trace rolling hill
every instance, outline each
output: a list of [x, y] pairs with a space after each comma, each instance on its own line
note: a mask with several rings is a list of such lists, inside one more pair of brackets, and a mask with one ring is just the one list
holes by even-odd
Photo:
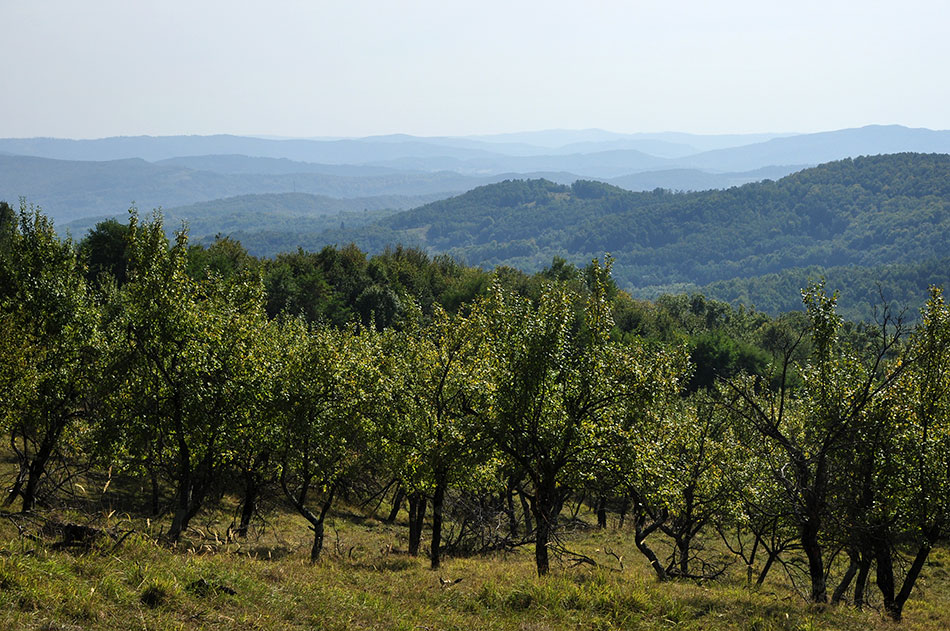
[[134, 203], [143, 209], [177, 206], [248, 194], [302, 192], [339, 198], [368, 197], [380, 195], [395, 196], [439, 195], [444, 197], [501, 178], [473, 178], [450, 172], [432, 173], [422, 172], [410, 173], [387, 171], [377, 175], [349, 176], [320, 173], [226, 173], [198, 170], [172, 165], [155, 164], [137, 158], [97, 162], [0, 155], [0, 199], [15, 201], [21, 196], [38, 205], [59, 224], [85, 217], [121, 214]]
[[363, 242], [370, 233], [377, 241], [385, 231], [390, 242], [419, 242], [433, 252], [448, 252], [473, 265], [510, 265], [536, 271], [557, 255], [581, 264], [608, 251], [616, 258], [615, 272], [622, 286], [640, 289], [682, 283], [701, 285], [734, 278], [747, 278], [798, 267], [871, 266], [922, 261], [941, 255], [950, 239], [950, 155], [907, 153], [842, 160], [805, 170], [778, 180], [750, 184], [725, 190], [675, 194], [665, 190], [637, 194], [599, 182], [579, 181], [568, 187], [544, 180], [516, 180], [480, 187], [462, 195], [392, 215], [362, 229], [326, 235], [330, 242]]

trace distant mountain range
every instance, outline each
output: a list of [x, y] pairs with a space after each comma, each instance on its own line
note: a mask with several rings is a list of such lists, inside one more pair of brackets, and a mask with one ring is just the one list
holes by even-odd
[[[383, 196], [448, 196], [500, 178], [474, 178], [450, 172], [405, 172], [384, 171], [376, 175], [351, 176], [314, 172], [288, 173], [225, 173], [185, 168], [171, 164], [154, 164], [138, 158], [104, 161], [80, 161], [0, 155], [0, 198], [15, 202], [20, 195], [40, 206], [57, 222], [66, 222], [90, 216], [123, 215], [133, 203], [143, 210], [183, 205], [240, 195], [268, 193], [303, 192], [340, 198]], [[406, 208], [401, 202], [397, 207]]]
[[[915, 310], [924, 299], [928, 285], [950, 283], [946, 244], [950, 239], [950, 155], [905, 153], [843, 160], [824, 164], [776, 180], [705, 192], [673, 193], [663, 189], [637, 193], [596, 181], [581, 180], [565, 185], [546, 180], [509, 180], [478, 187], [463, 194], [405, 210], [393, 209], [413, 199], [378, 197], [341, 200], [301, 193], [249, 195], [165, 209], [166, 226], [172, 231], [186, 221], [195, 242], [208, 243], [221, 234], [240, 241], [253, 255], [268, 256], [302, 247], [313, 252], [325, 246], [353, 243], [372, 253], [398, 243], [452, 255], [465, 262], [489, 268], [502, 264], [536, 272], [560, 256], [579, 265], [608, 253], [615, 258], [614, 275], [620, 285], [638, 297], [653, 298], [664, 293], [700, 292], [710, 297], [754, 306], [772, 313], [800, 308], [799, 290], [809, 282], [826, 277], [830, 288], [842, 290], [841, 309], [849, 318], [869, 320], [882, 291], [887, 299]], [[78, 237], [95, 222], [86, 218], [66, 226]], [[775, 175], [768, 169], [750, 175]]]
[[660, 188], [678, 191], [722, 189], [768, 178], [774, 179], [815, 164], [843, 158], [904, 151], [950, 153], [950, 132], [892, 126], [871, 126], [813, 134], [701, 135], [679, 133], [619, 134], [601, 130], [553, 130], [471, 137], [420, 137], [397, 135], [352, 139], [283, 139], [229, 136], [120, 137], [89, 140], [70, 140], [50, 138], [0, 139], [0, 198], [15, 202], [20, 195], [39, 205], [59, 223], [88, 217], [122, 215], [133, 202], [143, 209], [180, 206], [251, 194], [306, 193], [342, 199], [385, 196], [418, 197], [447, 197], [485, 184], [519, 178], [543, 178], [566, 185], [578, 179], [598, 180], [638, 192]]
[[585, 132], [541, 132], [516, 136], [506, 141], [501, 138], [421, 137], [400, 134], [353, 139], [312, 140], [308, 139], [274, 139], [225, 135], [152, 137], [146, 136], [77, 140], [50, 138], [0, 139], [0, 153], [71, 160], [113, 160], [136, 157], [151, 161], [186, 156], [215, 155], [227, 154], [290, 159], [298, 161], [337, 164], [364, 164], [406, 158], [444, 157], [464, 160], [502, 156], [536, 156], [582, 154], [624, 149], [662, 156], [685, 156], [707, 150], [746, 145], [780, 136], [776, 134], [743, 136], [659, 135], [628, 135], [592, 130]]
[[[892, 126], [870, 126], [811, 134], [695, 135], [678, 133], [618, 134], [601, 130], [551, 130], [489, 136], [424, 138], [397, 134], [354, 139], [285, 139], [227, 136], [123, 137], [92, 140], [0, 139], [0, 199], [16, 203], [19, 196], [42, 207], [61, 229], [78, 237], [104, 217], [124, 218], [133, 202], [144, 212], [162, 206], [169, 230], [186, 223], [195, 241], [207, 242], [222, 234], [239, 240], [256, 256], [353, 242], [371, 252], [399, 243], [451, 254], [471, 264], [539, 270], [559, 255], [579, 264], [610, 251], [618, 283], [640, 296], [699, 289], [711, 296], [781, 309], [790, 305], [777, 295], [821, 274], [859, 287], [868, 296], [876, 280], [889, 279], [895, 295], [919, 295], [925, 284], [950, 276], [944, 257], [950, 229], [950, 132]], [[867, 299], [850, 313], [867, 318]]]

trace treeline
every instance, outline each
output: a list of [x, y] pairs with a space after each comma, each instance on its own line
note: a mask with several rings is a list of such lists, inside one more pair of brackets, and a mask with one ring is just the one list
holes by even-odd
[[774, 181], [767, 181], [716, 191], [677, 193], [660, 189], [638, 194], [599, 182], [579, 181], [568, 187], [544, 180], [514, 180], [480, 187], [459, 196], [381, 219], [373, 226], [327, 235], [330, 242], [380, 238], [379, 233], [388, 233], [388, 243], [417, 239], [433, 251], [450, 253], [473, 265], [508, 265], [538, 271], [555, 255], [582, 262], [607, 250], [616, 258], [614, 273], [622, 288], [640, 288], [686, 282], [703, 286], [717, 281], [779, 273], [788, 268], [858, 266], [869, 267], [889, 263], [914, 263], [932, 258], [950, 238], [950, 155], [905, 153], [863, 157], [824, 164]]
[[549, 572], [551, 550], [564, 552], [557, 533], [569, 503], [590, 502], [605, 528], [609, 511], [618, 514], [659, 579], [717, 577], [724, 569], [699, 543], [717, 537], [749, 570], [749, 583], [760, 583], [778, 566], [815, 601], [867, 603], [870, 569], [888, 614], [898, 620], [932, 547], [948, 535], [950, 508], [950, 310], [935, 289], [913, 331], [884, 307], [877, 326], [846, 324], [836, 312], [835, 297], [816, 284], [803, 293], [805, 311], [774, 319], [693, 295], [640, 303], [616, 288], [609, 259], [579, 269], [559, 259], [534, 277], [504, 267], [489, 273], [407, 249], [369, 258], [354, 247], [284, 255], [261, 262], [226, 238], [207, 248], [190, 246], [184, 233], [169, 245], [160, 217], [102, 224], [79, 244], [61, 241], [38, 209], [0, 209], [0, 416], [17, 472], [3, 501], [24, 511], [65, 499], [78, 472], [110, 467], [140, 488], [140, 512], [167, 524], [166, 538], [178, 541], [198, 514], [231, 492], [242, 500], [234, 533], [246, 534], [263, 499], [277, 495], [309, 522], [314, 534], [311, 560], [321, 554], [325, 519], [341, 495], [353, 501], [392, 494], [393, 512], [408, 503], [409, 554], [418, 554], [427, 523], [432, 567], [446, 554], [469, 554], [533, 543], [539, 575]]
[[871, 322], [876, 318], [875, 308], [883, 301], [908, 308], [912, 311], [909, 315], [913, 317], [926, 301], [929, 286], [946, 287], [950, 281], [950, 259], [943, 257], [908, 263], [862, 267], [858, 266], [793, 268], [778, 273], [748, 278], [738, 278], [714, 283], [692, 290], [734, 304], [754, 305], [757, 309], [770, 314], [779, 314], [798, 308], [797, 292], [800, 288], [823, 279], [832, 287], [846, 288], [839, 298], [839, 311], [849, 320]]

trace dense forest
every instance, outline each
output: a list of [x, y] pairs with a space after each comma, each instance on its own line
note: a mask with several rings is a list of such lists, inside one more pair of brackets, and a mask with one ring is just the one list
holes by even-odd
[[[538, 574], [551, 572], [550, 554], [570, 554], [561, 536], [571, 505], [591, 504], [603, 528], [615, 513], [658, 580], [715, 580], [725, 568], [699, 542], [717, 539], [748, 571], [750, 586], [784, 571], [809, 602], [868, 604], [874, 587], [888, 615], [899, 620], [932, 550], [950, 534], [950, 310], [936, 287], [914, 324], [882, 303], [874, 324], [849, 324], [837, 311], [836, 294], [819, 282], [802, 289], [800, 308], [779, 318], [694, 295], [638, 301], [622, 290], [615, 272], [623, 259], [595, 259], [581, 268], [556, 256], [535, 275], [504, 266], [488, 271], [414, 249], [394, 248], [370, 257], [354, 246], [256, 259], [232, 238], [194, 246], [182, 232], [170, 244], [160, 215], [100, 223], [78, 243], [61, 240], [40, 210], [0, 206], [0, 416], [7, 458], [14, 463], [3, 504], [24, 514], [80, 502], [82, 476], [123, 477], [135, 491], [124, 509], [162, 525], [161, 540], [172, 544], [226, 495], [239, 497], [240, 509], [227, 536], [244, 537], [277, 502], [302, 516], [312, 531], [311, 561], [323, 555], [326, 519], [338, 501], [391, 497], [392, 516], [408, 504], [408, 555], [419, 555], [427, 531], [430, 565], [438, 569], [442, 559], [532, 545]], [[478, 241], [490, 238], [493, 215], [517, 217], [526, 232], [543, 221], [551, 239], [568, 213], [585, 208], [590, 228], [619, 232], [617, 217], [635, 215], [658, 260], [673, 242], [687, 244], [690, 217], [749, 229], [729, 250], [755, 259], [756, 241], [778, 224], [799, 227], [780, 239], [833, 242], [853, 249], [828, 251], [828, 262], [889, 252], [902, 261], [941, 239], [948, 156], [902, 156], [841, 162], [776, 182], [716, 193], [729, 203], [659, 192], [638, 197], [595, 183], [514, 182], [462, 196]], [[426, 223], [426, 240], [450, 245], [461, 233], [438, 202], [390, 223], [392, 229]], [[911, 225], [929, 212], [932, 242], [883, 244], [869, 226]], [[846, 210], [818, 202], [839, 197], [862, 200]], [[685, 268], [701, 269], [699, 244]], [[627, 254], [627, 270], [645, 254]], [[561, 236], [585, 240], [583, 230]], [[795, 200], [811, 199], [806, 213]]]
[[[793, 268], [871, 267], [894, 264], [916, 264], [933, 258], [950, 238], [950, 155], [905, 153], [848, 159], [805, 170], [780, 179], [715, 191], [676, 193], [662, 189], [638, 194], [598, 182], [578, 181], [569, 187], [542, 180], [514, 180], [477, 188], [462, 195], [389, 216], [362, 228], [325, 235], [328, 243], [353, 241], [368, 250], [385, 243], [418, 244], [433, 252], [446, 252], [472, 265], [507, 265], [537, 272], [556, 255], [580, 264], [607, 251], [615, 257], [614, 276], [622, 288], [653, 296], [686, 284], [719, 289], [711, 283], [783, 273]], [[762, 301], [771, 307], [776, 303], [765, 297]]]
[[829, 286], [840, 288], [839, 309], [842, 315], [851, 320], [870, 322], [875, 319], [875, 308], [884, 300], [907, 309], [912, 318], [927, 299], [929, 286], [947, 287], [950, 282], [950, 258], [927, 258], [918, 262], [887, 264], [868, 267], [854, 266], [793, 268], [761, 276], [720, 281], [701, 287], [688, 284], [666, 288], [666, 290], [698, 293], [734, 304], [753, 305], [766, 313], [777, 314], [797, 309], [799, 305], [797, 289], [824, 279]]

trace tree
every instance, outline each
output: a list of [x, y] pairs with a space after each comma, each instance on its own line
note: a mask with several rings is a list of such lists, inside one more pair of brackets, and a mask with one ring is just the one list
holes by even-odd
[[[431, 491], [433, 512], [431, 548], [431, 568], [438, 569], [440, 562], [443, 516], [446, 494], [450, 483], [463, 484], [478, 479], [491, 454], [485, 432], [485, 421], [491, 398], [490, 361], [480, 309], [468, 316], [451, 316], [436, 305], [431, 323], [389, 335], [397, 345], [390, 350], [396, 383], [393, 389], [395, 414], [387, 431], [387, 442], [402, 464], [400, 473], [405, 487], [411, 490], [410, 495]], [[421, 524], [417, 507], [410, 522], [411, 529], [410, 553], [417, 551]]]
[[579, 317], [574, 309], [579, 297], [558, 284], [544, 284], [537, 304], [493, 286], [488, 308], [491, 343], [496, 361], [496, 402], [491, 426], [499, 449], [522, 468], [531, 482], [530, 507], [535, 519], [535, 545], [537, 572], [542, 576], [549, 571], [548, 547], [564, 501], [571, 490], [622, 464], [621, 457], [632, 435], [639, 431], [644, 417], [661, 408], [664, 400], [679, 389], [679, 375], [685, 367], [685, 353], [649, 350], [641, 344], [623, 346], [609, 341], [612, 321], [606, 295], [609, 264], [605, 268], [597, 265], [592, 289]]
[[129, 226], [114, 219], [109, 219], [96, 224], [80, 242], [78, 247], [80, 255], [86, 266], [86, 276], [87, 282], [92, 283], [98, 281], [101, 275], [106, 274], [112, 277], [119, 286], [123, 285], [127, 279], [129, 256]]
[[[758, 446], [792, 510], [790, 517], [798, 532], [800, 545], [807, 558], [811, 601], [827, 602], [826, 570], [822, 537], [832, 510], [833, 486], [841, 479], [839, 467], [847, 465], [840, 458], [843, 447], [853, 440], [862, 419], [893, 385], [899, 372], [885, 370], [885, 360], [898, 343], [903, 332], [900, 322], [894, 322], [886, 309], [873, 349], [864, 358], [839, 337], [842, 320], [835, 310], [836, 297], [825, 292], [821, 283], [802, 292], [808, 318], [807, 327], [791, 335], [776, 335], [774, 369], [777, 375], [767, 381], [750, 376], [737, 377], [727, 381], [724, 402], [738, 420], [762, 439]], [[798, 349], [808, 336], [813, 348], [808, 358], [803, 361]], [[796, 375], [801, 379], [801, 388], [791, 387]]]
[[[276, 400], [279, 434], [277, 455], [281, 488], [289, 502], [309, 523], [314, 535], [310, 558], [312, 563], [318, 561], [323, 545], [325, 520], [343, 481], [361, 463], [369, 434], [370, 412], [377, 399], [372, 394], [381, 379], [376, 362], [380, 356], [377, 336], [369, 331], [358, 331], [352, 328], [337, 329], [325, 326], [311, 326], [299, 319], [289, 319], [282, 324], [282, 344]], [[320, 505], [316, 512], [309, 507], [316, 494], [320, 499]]]
[[72, 243], [58, 239], [51, 222], [37, 208], [28, 208], [24, 202], [21, 206], [19, 227], [13, 227], [6, 244], [7, 255], [0, 263], [0, 320], [3, 352], [0, 361], [0, 378], [6, 386], [0, 396], [0, 420], [14, 450], [19, 471], [4, 503], [9, 504], [20, 497], [23, 511], [30, 511], [37, 501], [41, 483], [48, 476], [50, 463], [60, 451], [72, 445], [71, 434], [81, 433], [81, 424], [90, 419], [99, 398], [106, 351], [99, 309], [86, 285]]
[[662, 472], [661, 482], [654, 487], [653, 506], [660, 506], [667, 515], [658, 528], [674, 541], [666, 571], [667, 575], [684, 577], [717, 575], [722, 570], [711, 567], [702, 557], [703, 570], [701, 574], [690, 573], [691, 562], [698, 559], [695, 541], [701, 531], [716, 520], [727, 520], [732, 508], [732, 490], [728, 482], [728, 468], [734, 464], [739, 455], [739, 446], [728, 417], [707, 396], [695, 395], [663, 417], [657, 435], [663, 439], [653, 441], [641, 440], [643, 453], [649, 453], [649, 442], [663, 446], [653, 464], [655, 471]]
[[198, 282], [187, 275], [187, 236], [180, 232], [174, 246], [169, 249], [159, 215], [140, 227], [134, 213], [130, 220], [132, 264], [129, 281], [121, 295], [127, 343], [128, 387], [132, 404], [127, 412], [124, 436], [129, 454], [153, 470], [167, 471], [175, 487], [174, 516], [167, 536], [176, 542], [206, 500], [229, 459], [241, 426], [252, 421], [266, 360], [256, 348], [265, 322], [261, 282], [246, 277], [226, 282], [216, 276]]
[[[866, 510], [866, 517], [856, 524], [866, 557], [873, 557], [876, 567], [876, 582], [883, 598], [885, 611], [895, 620], [900, 620], [906, 603], [934, 545], [950, 531], [950, 312], [939, 289], [931, 287], [931, 294], [912, 337], [908, 356], [892, 371], [901, 375], [888, 400], [863, 434], [861, 448], [865, 465], [858, 469], [867, 472], [861, 479], [858, 509]], [[910, 548], [912, 559], [899, 586], [895, 579], [895, 559], [901, 547]]]

